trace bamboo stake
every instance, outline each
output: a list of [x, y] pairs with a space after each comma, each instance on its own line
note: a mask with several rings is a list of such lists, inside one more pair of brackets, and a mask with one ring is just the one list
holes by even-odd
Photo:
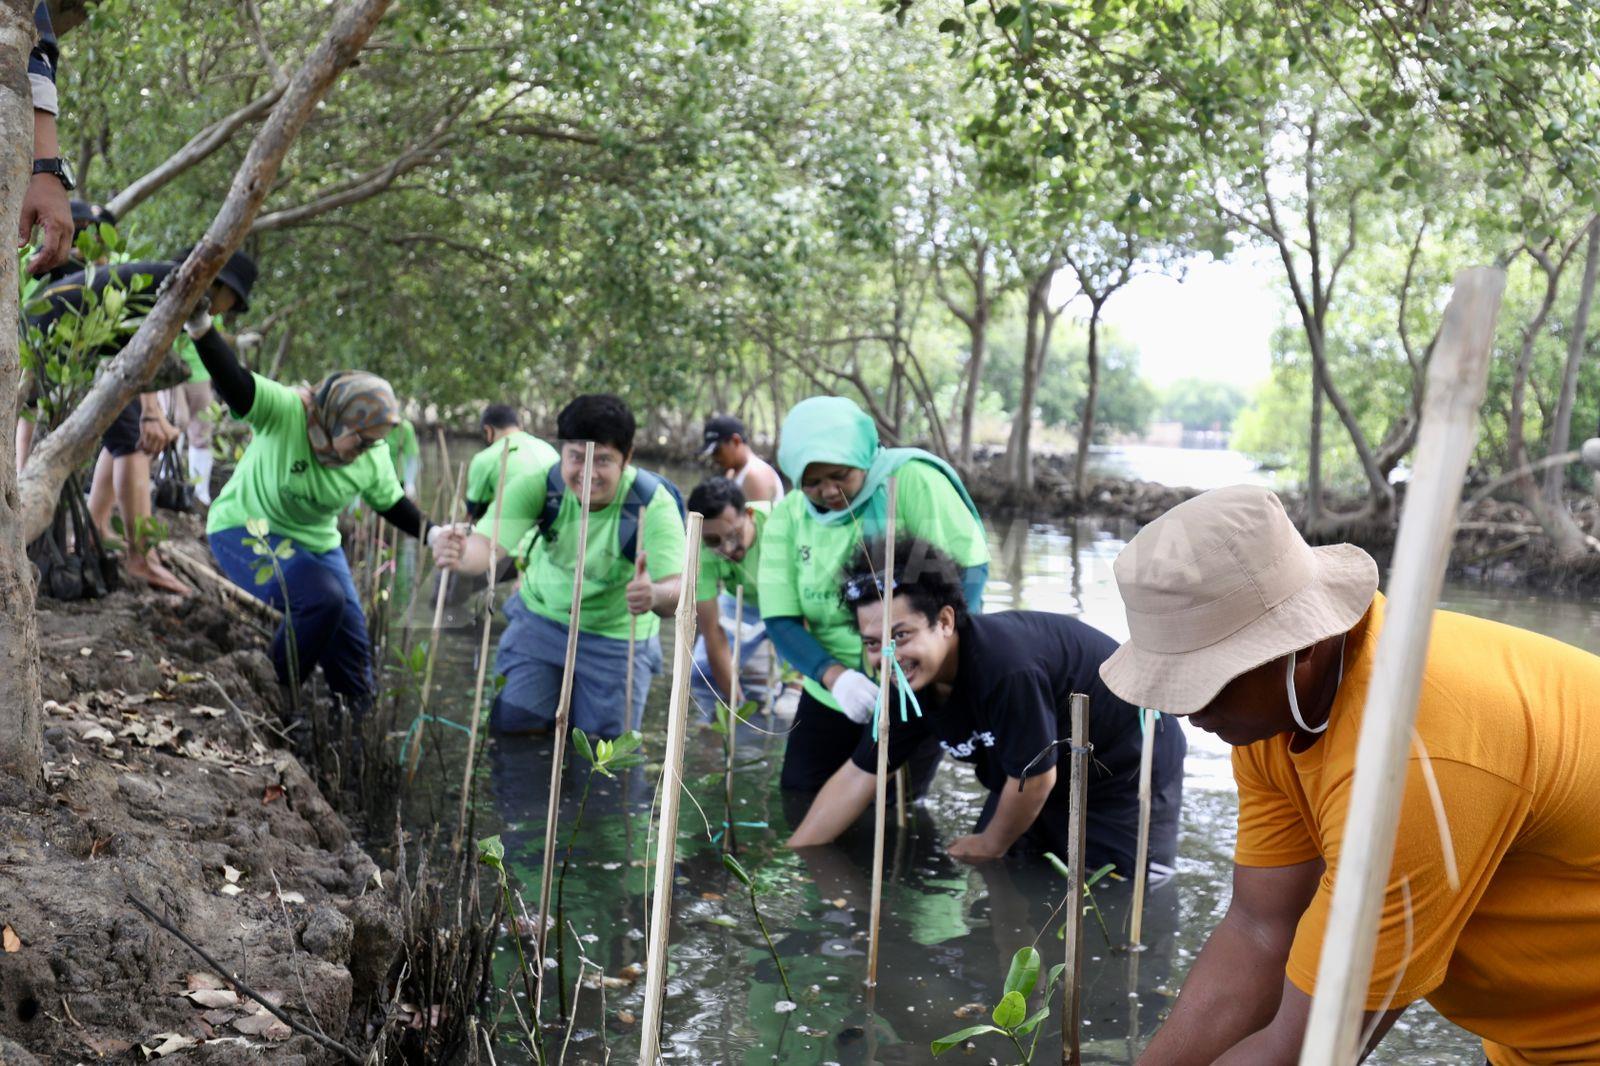
[[488, 662], [491, 631], [496, 601], [496, 580], [499, 567], [495, 556], [499, 543], [506, 474], [510, 449], [502, 447], [500, 457], [496, 493], [493, 503], [494, 514], [491, 526], [490, 564], [487, 576], [487, 595], [480, 643], [469, 734], [469, 741], [463, 773], [461, 798], [456, 836], [458, 849], [465, 828], [471, 787], [471, 779], [478, 738]]
[[1343, 856], [1337, 871], [1314, 997], [1300, 1059], [1301, 1066], [1345, 1066], [1359, 1061], [1363, 1011], [1371, 976], [1379, 921], [1392, 862], [1419, 695], [1434, 612], [1454, 536], [1462, 485], [1477, 436], [1495, 325], [1506, 280], [1505, 271], [1493, 267], [1460, 271], [1430, 364], [1415, 465], [1396, 539], [1388, 593], [1388, 608], [1376, 649], [1360, 731], [1344, 839], [1365, 842]]
[[1142, 924], [1148, 873], [1148, 856], [1152, 801], [1152, 786], [1155, 721], [1155, 712], [1141, 707], [1140, 712], [1142, 740], [1138, 788], [1139, 812], [1133, 891], [1131, 909], [1130, 946], [1136, 951], [1142, 948]]
[[1088, 742], [1089, 699], [1086, 694], [1074, 693], [1071, 697], [1070, 747], [1070, 798], [1068, 836], [1068, 895], [1070, 903], [1064, 931], [1065, 959], [1062, 1020], [1062, 1061], [1065, 1066], [1078, 1066], [1081, 1062], [1080, 1039], [1083, 900], [1089, 747]]
[[686, 552], [675, 623], [672, 684], [669, 702], [666, 743], [660, 782], [660, 813], [657, 834], [656, 861], [648, 933], [645, 1000], [642, 1012], [640, 1062], [644, 1066], [655, 1066], [660, 1056], [660, 1037], [675, 864], [676, 842], [682, 783], [682, 772], [691, 682], [694, 671], [693, 650], [695, 639], [695, 592], [703, 517], [694, 511], [688, 515]]
[[[439, 571], [439, 582], [431, 628], [420, 695], [418, 713], [419, 719], [418, 728], [413, 730], [407, 772], [407, 784], [412, 783], [420, 762], [424, 724], [420, 720], [426, 715], [432, 691], [432, 684], [449, 584], [449, 572]], [[450, 501], [451, 516], [454, 521], [464, 487], [467, 463], [459, 464], [454, 493]], [[419, 545], [418, 553], [419, 567], [419, 581], [423, 546]]]
[[896, 773], [895, 778], [897, 805], [896, 819], [898, 829], [903, 830], [907, 829], [908, 819], [907, 807], [908, 801], [909, 763], [901, 766]]
[[625, 679], [625, 692], [627, 723], [629, 728], [642, 727], [642, 711], [640, 716], [641, 721], [637, 722], [633, 721], [633, 700], [638, 616], [629, 614], [629, 634], [626, 658]]
[[[580, 497], [580, 517], [563, 673], [554, 725], [554, 739], [547, 810], [536, 933], [535, 964], [537, 968], [534, 1011], [536, 1021], [541, 1016], [545, 953], [561, 791], [571, 699], [575, 676], [590, 509], [594, 446], [593, 442], [585, 442]], [[497, 507], [504, 503], [497, 499]]]
[[734, 822], [734, 772], [736, 737], [739, 715], [741, 689], [740, 678], [743, 620], [744, 586], [742, 582], [736, 586], [735, 630], [732, 651], [732, 662], [725, 756], [725, 781], [726, 823], [724, 837], [725, 849], [731, 854], [736, 848]]
[[888, 755], [890, 736], [890, 698], [893, 682], [893, 664], [890, 658], [896, 538], [897, 478], [892, 475], [887, 482], [887, 514], [885, 530], [885, 558], [882, 586], [881, 658], [879, 667], [880, 689], [877, 722], [878, 738], [875, 782], [874, 839], [871, 888], [867, 987], [876, 987], [880, 947], [881, 905], [888, 773]]

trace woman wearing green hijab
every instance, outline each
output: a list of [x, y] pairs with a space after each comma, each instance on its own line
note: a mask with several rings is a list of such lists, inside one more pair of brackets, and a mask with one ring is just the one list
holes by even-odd
[[[778, 457], [780, 469], [798, 489], [776, 505], [764, 531], [758, 579], [761, 608], [768, 633], [780, 655], [804, 675], [804, 691], [789, 735], [781, 781], [785, 789], [815, 793], [850, 756], [876, 703], [878, 684], [863, 673], [862, 644], [837, 590], [842, 571], [861, 544], [883, 536], [887, 514], [887, 480], [897, 477], [897, 531], [939, 547], [963, 567], [963, 583], [969, 604], [981, 605], [989, 558], [986, 537], [978, 512], [955, 470], [937, 456], [917, 448], [882, 448], [874, 421], [848, 398], [815, 396], [794, 406], [784, 420]], [[912, 760], [920, 791], [937, 765], [937, 745]]]

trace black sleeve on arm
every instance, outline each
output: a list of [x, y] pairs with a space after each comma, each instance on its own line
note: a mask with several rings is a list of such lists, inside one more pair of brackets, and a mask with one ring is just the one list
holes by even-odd
[[468, 517], [475, 521], [481, 518], [488, 513], [491, 501], [476, 502], [469, 499], [464, 506]]
[[997, 748], [1001, 766], [1007, 777], [1020, 778], [1025, 770], [1030, 775], [1043, 773], [1056, 766], [1060, 759], [1056, 714], [1049, 679], [1040, 669], [1019, 672], [997, 680], [986, 708], [989, 723], [1004, 723], [1005, 734], [986, 739]]
[[234, 351], [217, 329], [213, 328], [194, 343], [202, 363], [210, 374], [215, 391], [237, 416], [244, 417], [252, 410], [256, 391], [254, 377], [239, 361]]
[[[898, 720], [898, 696], [891, 696], [888, 769], [893, 773], [907, 762], [921, 744], [933, 731], [925, 716], [912, 715], [905, 723]], [[876, 774], [878, 742], [873, 737], [872, 725], [870, 721], [864, 725], [856, 748], [852, 754], [852, 760], [857, 767], [867, 773]]]
[[383, 518], [400, 530], [415, 538], [422, 539], [425, 535], [425, 530], [428, 524], [416, 504], [408, 497], [403, 497], [388, 509], [378, 512]]

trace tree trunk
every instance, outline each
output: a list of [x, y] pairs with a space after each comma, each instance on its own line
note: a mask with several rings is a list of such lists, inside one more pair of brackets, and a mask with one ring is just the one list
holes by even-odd
[[[1572, 418], [1582, 360], [1586, 350], [1588, 326], [1600, 263], [1600, 218], [1589, 222], [1585, 253], [1586, 259], [1579, 296], [1570, 333], [1565, 371], [1547, 451], [1547, 455], [1559, 455], [1571, 448]], [[1565, 509], [1564, 496], [1566, 467], [1558, 463], [1548, 468], [1545, 474], [1544, 493], [1550, 507]]]
[[1100, 374], [1098, 342], [1099, 338], [1098, 330], [1103, 300], [1092, 300], [1088, 329], [1086, 364], [1087, 387], [1080, 423], [1077, 454], [1075, 458], [1074, 499], [1081, 504], [1086, 496], [1088, 459], [1094, 427]]
[[981, 393], [982, 376], [987, 355], [987, 332], [991, 311], [991, 295], [988, 288], [989, 248], [986, 243], [979, 245], [972, 278], [974, 299], [972, 314], [961, 316], [969, 331], [970, 341], [970, 354], [960, 416], [960, 433], [958, 461], [963, 468], [970, 466], [972, 458], [973, 430], [976, 409]]
[[[43, 788], [41, 719], [35, 591], [15, 475], [15, 433], [21, 376], [18, 330], [0, 329], [0, 774], [32, 792]], [[0, 70], [6, 71], [0, 91], [0, 234], [17, 233], [23, 195], [31, 175], [33, 115], [26, 67], [35, 36], [31, 4], [25, 0], [6, 0], [0, 19]], [[19, 312], [18, 257], [9, 253], [0, 257], [0, 321], [16, 323]]]
[[1324, 408], [1320, 377], [1314, 370], [1311, 376], [1311, 402], [1309, 436], [1307, 495], [1307, 528], [1315, 528], [1322, 522], [1324, 515], [1323, 481], [1322, 466]]
[[[122, 408], [139, 393], [173, 343], [186, 318], [233, 251], [242, 243], [275, 181], [287, 151], [335, 80], [357, 57], [391, 0], [351, 0], [336, 11], [328, 34], [306, 58], [246, 152], [225, 199], [205, 235], [175, 275], [170, 290], [160, 299], [122, 351], [108, 363], [102, 376], [76, 410], [33, 451], [19, 486], [24, 537], [31, 540], [48, 528], [65, 477], [91, 457], [101, 435]], [[0, 429], [10, 433], [9, 420]]]
[[1033, 472], [1031, 460], [1031, 432], [1034, 408], [1053, 321], [1048, 309], [1049, 287], [1058, 268], [1052, 259], [1028, 287], [1025, 342], [1022, 364], [1023, 377], [1018, 406], [1014, 414], [1007, 456], [1008, 477], [1012, 487], [1021, 492], [1030, 491], [1033, 485]]

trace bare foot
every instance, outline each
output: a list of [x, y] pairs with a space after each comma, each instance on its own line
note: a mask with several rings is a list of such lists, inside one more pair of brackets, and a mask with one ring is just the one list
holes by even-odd
[[193, 591], [162, 564], [153, 549], [143, 554], [129, 554], [125, 564], [129, 575], [143, 581], [153, 589], [186, 597], [194, 595]]

